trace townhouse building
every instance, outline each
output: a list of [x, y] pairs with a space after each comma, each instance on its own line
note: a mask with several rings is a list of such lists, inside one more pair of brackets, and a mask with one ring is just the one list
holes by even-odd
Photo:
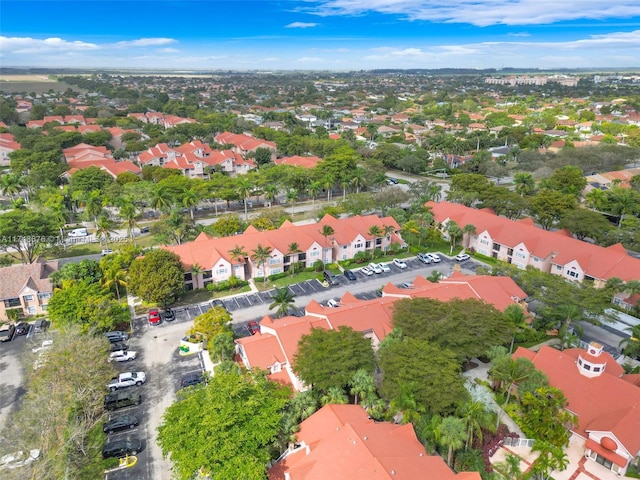
[[49, 275], [58, 269], [58, 261], [46, 261], [38, 258], [34, 263], [8, 266], [0, 269], [0, 322], [9, 320], [7, 310], [19, 309], [21, 314], [26, 316], [46, 313], [49, 300], [54, 292]]
[[603, 247], [585, 242], [574, 238], [567, 231], [549, 231], [536, 227], [532, 219], [511, 220], [497, 215], [488, 209], [480, 210], [449, 202], [428, 202], [427, 206], [431, 209], [435, 221], [439, 223], [446, 235], [446, 226], [449, 221], [454, 221], [462, 228], [467, 225], [473, 225], [477, 232], [473, 234], [465, 234], [463, 238], [464, 246], [481, 254], [501, 260], [523, 269], [529, 266], [548, 273], [561, 276], [568, 280], [591, 283], [597, 288], [603, 287], [608, 279], [616, 277], [626, 282], [633, 280], [640, 280], [640, 260], [629, 255], [621, 244]]

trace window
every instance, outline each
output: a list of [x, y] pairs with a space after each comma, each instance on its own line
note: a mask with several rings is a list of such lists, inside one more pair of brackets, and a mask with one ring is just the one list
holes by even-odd
[[287, 264], [291, 262], [291, 255], [286, 255], [288, 256], [284, 256], [284, 263]]
[[353, 247], [357, 249], [362, 248], [363, 244], [361, 243], [356, 243]]
[[38, 298], [41, 300], [51, 298], [52, 294], [51, 292], [48, 292], [44, 293], [40, 293], [38, 294]]
[[599, 367], [594, 367], [593, 371], [596, 372], [600, 372], [601, 368]]
[[525, 254], [523, 252], [519, 251], [517, 251], [515, 255], [516, 257], [521, 259], [525, 259]]
[[578, 363], [581, 367], [583, 364], [583, 362], [581, 358], [578, 359]]
[[228, 271], [226, 267], [218, 267], [215, 272], [216, 276], [218, 276], [223, 275], [228, 273]]
[[41, 309], [44, 313], [45, 312], [48, 310], [48, 304], [44, 304], [46, 305], [41, 305]]
[[342, 248], [343, 249], [347, 249], [347, 245], [343, 245]]
[[562, 266], [560, 265], [556, 265], [556, 270], [560, 271], [562, 270]]
[[279, 264], [281, 263], [279, 257], [271, 257], [268, 262], [270, 266], [271, 265]]
[[511, 248], [510, 247], [507, 251], [507, 255], [510, 256], [514, 255], [513, 254], [513, 249]]
[[305, 261], [306, 259], [306, 253], [301, 253], [299, 254], [298, 255], [298, 261], [301, 262]]
[[382, 243], [382, 238], [376, 238], [375, 244], [377, 245], [381, 245]]
[[27, 310], [28, 314], [36, 314], [37, 312], [37, 307], [33, 306], [29, 306]]
[[499, 251], [501, 247], [500, 244], [494, 242], [492, 247], [494, 251]]
[[584, 369], [588, 371], [592, 370], [591, 369], [591, 365], [586, 363], [583, 366]]
[[26, 295], [23, 297], [25, 301], [33, 301], [34, 299], [34, 295], [32, 294], [28, 294], [30, 295]]
[[189, 273], [185, 273], [184, 278], [186, 283], [187, 282], [192, 281], [192, 275], [189, 271]]
[[276, 268], [270, 269], [270, 273], [271, 275], [278, 274], [282, 272], [282, 269], [278, 267], [279, 268]]
[[318, 257], [319, 255], [319, 251], [317, 250], [313, 250], [315, 251], [312, 251], [310, 256], [313, 257]]
[[366, 247], [367, 249], [371, 247], [371, 241], [366, 241], [365, 245], [365, 249]]
[[4, 300], [4, 304], [6, 308], [18, 307], [21, 306], [21, 302], [19, 298], [14, 298], [10, 299]]
[[579, 276], [580, 275], [576, 272], [571, 270], [567, 270], [567, 275], [573, 278], [578, 278]]
[[484, 245], [488, 245], [489, 243], [488, 239], [484, 238], [481, 238], [480, 243], [480, 244]]
[[203, 279], [208, 279], [212, 277], [212, 271], [208, 270], [207, 270], [203, 272]]

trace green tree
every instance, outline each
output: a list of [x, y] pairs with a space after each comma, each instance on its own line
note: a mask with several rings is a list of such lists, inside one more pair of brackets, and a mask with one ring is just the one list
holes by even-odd
[[[297, 254], [302, 253], [297, 242], [293, 242], [288, 245], [287, 255], [290, 257], [290, 261], [291, 273], [294, 274], [295, 272], [295, 268], [297, 261]], [[293, 260], [295, 254], [296, 255], [296, 259], [295, 263]]]
[[358, 369], [353, 375], [349, 383], [350, 389], [349, 393], [354, 396], [354, 404], [358, 404], [359, 399], [363, 400], [372, 397], [376, 397], [375, 382], [372, 374], [363, 369]]
[[0, 215], [0, 250], [6, 251], [9, 256], [25, 264], [33, 263], [48, 245], [56, 241], [59, 225], [49, 214], [27, 210], [14, 210]]
[[250, 197], [254, 188], [253, 183], [247, 178], [242, 178], [238, 179], [237, 188], [237, 192], [239, 196], [242, 200], [244, 205], [245, 221], [248, 221], [248, 213], [247, 209], [248, 205], [248, 200]]
[[431, 414], [452, 412], [456, 406], [468, 399], [468, 394], [464, 387], [464, 382], [459, 374], [460, 368], [456, 355], [446, 349], [434, 345], [426, 341], [406, 337], [399, 341], [392, 342], [379, 351], [380, 365], [384, 375], [381, 390], [383, 397], [389, 400], [399, 396], [403, 386], [415, 385], [415, 400], [427, 413]]
[[464, 421], [458, 417], [450, 416], [446, 416], [442, 421], [438, 427], [439, 444], [443, 447], [447, 449], [447, 462], [449, 466], [453, 466], [453, 453], [463, 447], [465, 443], [466, 434]]
[[380, 226], [374, 225], [369, 228], [369, 229], [367, 233], [373, 238], [371, 252], [371, 256], [372, 260], [373, 260], [378, 238], [379, 238], [384, 235], [383, 234], [383, 230], [379, 227]]
[[194, 219], [194, 208], [198, 205], [201, 200], [201, 196], [194, 188], [190, 188], [183, 193], [182, 198], [182, 206], [188, 209], [192, 220]]
[[271, 256], [272, 248], [268, 246], [263, 247], [259, 242], [257, 246], [253, 251], [252, 249], [251, 259], [256, 263], [256, 267], [260, 270], [262, 266], [263, 278], [263, 283], [265, 284], [268, 277], [267, 270], [266, 266], [267, 262]]
[[101, 192], [110, 184], [114, 181], [110, 175], [104, 171], [94, 166], [78, 170], [72, 174], [70, 181], [71, 189], [75, 192], [84, 192], [86, 195], [93, 191]]
[[195, 317], [193, 325], [187, 332], [188, 335], [199, 336], [205, 339], [209, 349], [212, 349], [212, 342], [218, 335], [230, 331], [231, 315], [223, 308], [213, 308]]
[[635, 325], [626, 329], [630, 334], [629, 338], [625, 338], [620, 341], [619, 345], [623, 350], [624, 355], [632, 358], [640, 356], [640, 325]]
[[568, 230], [580, 240], [583, 240], [588, 237], [600, 241], [605, 237], [607, 232], [611, 230], [612, 227], [609, 221], [600, 213], [590, 210], [582, 208], [575, 208], [577, 209], [567, 211], [562, 217], [558, 225], [560, 228], [564, 228]]
[[103, 272], [102, 283], [102, 287], [109, 289], [115, 287], [118, 302], [120, 300], [120, 287], [126, 287], [127, 283], [127, 272], [123, 269], [118, 267], [120, 266], [114, 263], [107, 269]]
[[495, 427], [493, 422], [494, 414], [488, 410], [486, 405], [481, 401], [473, 399], [463, 404], [458, 408], [458, 414], [465, 424], [467, 431], [467, 436], [465, 440], [465, 449], [473, 445], [475, 438], [481, 442], [483, 439], [483, 431], [495, 431]]
[[289, 310], [295, 306], [294, 300], [295, 296], [289, 289], [286, 285], [285, 287], [275, 289], [275, 292], [272, 298], [272, 302], [269, 306], [269, 310], [275, 309], [278, 317], [282, 317], [288, 314]]
[[326, 392], [321, 396], [321, 403], [323, 406], [329, 404], [348, 404], [348, 398], [344, 391], [341, 387], [333, 386], [328, 388]]
[[60, 267], [57, 271], [53, 272], [48, 276], [55, 288], [60, 288], [63, 282], [71, 280], [76, 281], [85, 281], [88, 283], [96, 283], [101, 281], [103, 276], [102, 270], [98, 261], [85, 259], [78, 262], [73, 262], [67, 263]]
[[225, 237], [230, 236], [235, 234], [243, 229], [243, 227], [238, 216], [231, 214], [219, 217], [217, 221], [211, 227], [214, 234], [221, 237]]
[[457, 240], [463, 236], [463, 231], [455, 221], [451, 220], [446, 223], [446, 234], [448, 238], [450, 245], [450, 253], [451, 255], [457, 244]]
[[172, 252], [162, 249], [157, 249], [146, 253], [144, 257], [133, 260], [129, 272], [129, 290], [135, 295], [141, 297], [144, 301], [162, 304], [171, 303], [182, 294], [184, 287], [184, 269], [179, 256]]
[[526, 392], [520, 399], [521, 428], [528, 437], [546, 442], [556, 447], [564, 447], [568, 445], [572, 430], [577, 424], [577, 419], [575, 415], [566, 410], [568, 403], [562, 392], [555, 387], [543, 386], [532, 392]]
[[337, 330], [326, 330], [318, 328], [313, 328], [310, 334], [302, 336], [299, 342], [298, 349], [294, 357], [293, 370], [304, 383], [318, 390], [326, 392], [330, 387], [338, 387], [342, 388], [348, 385], [355, 372], [361, 369], [371, 373], [374, 368], [374, 360], [373, 351], [370, 340], [349, 327], [341, 327]]
[[[162, 423], [158, 429], [158, 442], [164, 456], [170, 458], [176, 478], [187, 480], [202, 472], [213, 480], [225, 480], [233, 478], [254, 479], [266, 478], [267, 462], [271, 459], [270, 446], [277, 438], [281, 424], [283, 409], [289, 400], [290, 390], [268, 380], [263, 373], [251, 373], [243, 375], [236, 371], [217, 371], [206, 387], [190, 391], [165, 411]], [[194, 435], [194, 425], [199, 433]], [[206, 404], [211, 408], [201, 408]]]
[[535, 188], [535, 180], [532, 174], [527, 172], [515, 172], [514, 177], [515, 191], [522, 196], [530, 195], [534, 192]]
[[96, 236], [99, 240], [102, 245], [103, 239], [107, 248], [108, 248], [109, 241], [112, 233], [118, 233], [114, 231], [115, 223], [110, 219], [108, 215], [100, 215], [96, 221]]
[[[321, 235], [325, 238], [325, 244], [324, 249], [329, 249], [328, 238], [335, 234], [335, 230], [330, 225], [324, 224], [326, 225], [323, 225], [320, 231]], [[324, 250], [322, 256], [323, 257], [322, 261], [325, 266], [325, 270], [326, 268], [326, 262], [327, 264], [326, 257]]]
[[552, 175], [541, 181], [541, 187], [545, 188], [565, 194], [574, 196], [576, 199], [580, 198], [582, 192], [587, 185], [587, 181], [582, 170], [578, 167], [571, 165], [566, 165], [555, 170]]
[[566, 213], [576, 207], [576, 198], [571, 194], [567, 194], [557, 191], [544, 188], [531, 200], [531, 212], [534, 219], [540, 226], [546, 230], [550, 230]]
[[210, 350], [212, 358], [219, 362], [228, 361], [233, 361], [235, 353], [235, 346], [233, 332], [230, 330], [218, 334], [210, 341]]

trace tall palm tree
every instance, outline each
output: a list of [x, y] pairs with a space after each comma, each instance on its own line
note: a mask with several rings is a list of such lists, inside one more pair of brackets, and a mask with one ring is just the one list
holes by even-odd
[[88, 218], [89, 219], [93, 219], [96, 226], [98, 221], [98, 216], [102, 213], [103, 209], [103, 198], [101, 192], [97, 190], [94, 190], [84, 197], [84, 202], [85, 212]]
[[[490, 377], [495, 381], [500, 383], [507, 394], [505, 401], [502, 407], [504, 408], [509, 402], [512, 389], [514, 385], [525, 380], [531, 376], [533, 370], [529, 368], [530, 362], [522, 358], [514, 359], [507, 355], [494, 360], [490, 372]], [[499, 424], [500, 418], [500, 411], [498, 411], [496, 422], [496, 428]]]
[[198, 205], [201, 199], [200, 194], [191, 188], [184, 192], [182, 199], [182, 206], [189, 209], [190, 214], [192, 221], [194, 218], [194, 207]]
[[[227, 252], [230, 254], [230, 259], [232, 263], [235, 261], [245, 260], [248, 256], [248, 253], [244, 250], [245, 249], [237, 244], [232, 249]], [[235, 269], [232, 264], [232, 276], [235, 276]], [[244, 263], [244, 267], [246, 267], [246, 260]]]
[[248, 221], [248, 215], [247, 206], [248, 208], [247, 202], [250, 197], [253, 190], [253, 183], [249, 179], [245, 178], [239, 178], [237, 186], [237, 190], [238, 194], [243, 201], [244, 206], [245, 218], [245, 222]]
[[149, 200], [149, 204], [151, 208], [164, 212], [168, 211], [173, 204], [174, 200], [169, 192], [160, 187], [156, 186], [151, 192], [151, 196]]
[[292, 212], [291, 210], [292, 216], [295, 212], [295, 202], [298, 198], [298, 193], [295, 189], [291, 189], [286, 193], [287, 200], [291, 202], [291, 204]]
[[464, 422], [462, 419], [453, 416], [449, 416], [442, 419], [442, 421], [439, 426], [439, 443], [442, 447], [447, 448], [447, 462], [450, 467], [453, 466], [453, 452], [459, 450], [464, 446], [467, 434]]
[[640, 355], [640, 325], [636, 325], [627, 328], [626, 330], [630, 333], [630, 337], [624, 339], [620, 341], [619, 346], [623, 349], [623, 353], [627, 356], [632, 358], [636, 357]]
[[[302, 252], [299, 247], [298, 243], [294, 242], [293, 242], [288, 245], [288, 249], [287, 253], [290, 257], [290, 262], [292, 273], [292, 274], [295, 273], [295, 266], [297, 262], [297, 254]], [[296, 262], [293, 261], [293, 255], [296, 255]]]
[[0, 191], [3, 193], [1, 194], [10, 196], [13, 201], [15, 195], [19, 193], [24, 189], [25, 185], [23, 177], [16, 173], [11, 174], [6, 174], [1, 176], [0, 181]]
[[348, 398], [344, 391], [341, 387], [330, 387], [325, 394], [321, 397], [321, 401], [322, 405], [333, 404], [344, 404], [348, 403]]
[[515, 191], [522, 196], [528, 195], [532, 194], [535, 188], [535, 180], [532, 174], [528, 172], [516, 172], [514, 176]]
[[608, 199], [605, 191], [595, 188], [587, 193], [585, 196], [585, 200], [588, 207], [595, 210], [600, 211], [605, 211]]
[[262, 265], [263, 275], [263, 284], [267, 285], [266, 284], [267, 279], [266, 262], [270, 258], [272, 250], [270, 246], [263, 247], [259, 242], [257, 246], [252, 252], [251, 259], [255, 262], [259, 270]]
[[294, 301], [295, 295], [290, 291], [288, 287], [283, 287], [281, 288], [276, 288], [274, 295], [272, 298], [272, 302], [269, 306], [269, 310], [276, 309], [276, 312], [280, 318], [284, 316], [289, 313], [290, 308], [296, 306]]
[[516, 455], [509, 453], [505, 458], [504, 462], [499, 462], [492, 465], [500, 480], [523, 480], [526, 478], [525, 473], [521, 471], [520, 466], [521, 459]]
[[279, 189], [277, 185], [272, 183], [270, 183], [265, 186], [264, 190], [264, 194], [265, 198], [269, 201], [269, 208], [272, 208], [273, 203], [276, 201]]
[[119, 290], [120, 286], [127, 286], [127, 272], [123, 269], [119, 268], [119, 265], [113, 262], [110, 267], [103, 271], [103, 275], [101, 281], [103, 287], [110, 289], [111, 287], [115, 287], [118, 301], [120, 301], [120, 295]]
[[[325, 239], [325, 248], [328, 248], [328, 237], [334, 235], [335, 231], [330, 225], [325, 224], [320, 231], [321, 235], [323, 235]], [[322, 260], [324, 265], [326, 266], [326, 258], [323, 250]]]
[[377, 239], [383, 235], [383, 231], [379, 226], [375, 225], [374, 225], [369, 228], [368, 233], [370, 235], [373, 237], [372, 248], [372, 260], [373, 260], [375, 252], [376, 247]]
[[503, 314], [505, 318], [509, 320], [514, 329], [510, 346], [509, 353], [513, 353], [513, 348], [517, 332], [526, 327], [526, 316], [522, 307], [516, 304], [508, 305]]
[[101, 244], [103, 239], [105, 241], [105, 245], [108, 249], [108, 242], [112, 233], [117, 233], [114, 229], [115, 223], [106, 215], [102, 215], [96, 219], [96, 237], [99, 239]]
[[322, 184], [318, 181], [312, 181], [308, 184], [307, 190], [312, 199], [312, 207], [315, 207], [315, 202], [317, 195], [321, 190], [322, 188]]
[[495, 426], [492, 421], [494, 415], [487, 408], [483, 402], [476, 400], [470, 400], [461, 406], [458, 413], [466, 425], [467, 431], [467, 436], [465, 444], [465, 449], [472, 445], [475, 438], [482, 442], [483, 434], [483, 430], [494, 431]]
[[452, 254], [454, 248], [456, 247], [458, 238], [462, 237], [463, 233], [462, 229], [458, 225], [455, 221], [450, 220], [446, 226], [446, 231], [449, 238], [450, 246], [450, 254]]
[[364, 399], [368, 397], [375, 396], [375, 382], [372, 375], [364, 369], [358, 369], [353, 375], [349, 383], [350, 389], [350, 394], [354, 396], [354, 404], [358, 404], [358, 399]]
[[391, 413], [394, 413], [394, 416], [401, 416], [402, 423], [414, 422], [418, 420], [424, 412], [424, 408], [415, 400], [415, 393], [418, 387], [413, 383], [400, 383], [400, 391], [391, 400], [389, 404], [389, 409]]
[[476, 226], [472, 224], [467, 224], [462, 228], [463, 235], [466, 235], [466, 247], [464, 248], [468, 248], [471, 243], [472, 237], [472, 236], [476, 234], [477, 232]]
[[135, 205], [131, 199], [127, 197], [128, 201], [122, 202], [119, 207], [119, 215], [123, 221], [123, 225], [125, 225], [127, 229], [127, 234], [130, 240], [133, 240], [135, 245], [135, 239], [133, 231], [137, 224], [137, 220], [139, 216], [137, 209]]
[[360, 193], [360, 189], [366, 185], [365, 174], [366, 174], [365, 170], [361, 167], [357, 167], [352, 176], [350, 182], [352, 186], [356, 188], [356, 193]]
[[190, 273], [191, 273], [194, 284], [194, 288], [200, 288], [199, 275], [201, 275], [204, 271], [204, 270], [196, 261], [190, 268]]
[[331, 198], [331, 193], [335, 180], [334, 176], [330, 174], [326, 174], [322, 179], [322, 184], [325, 189], [326, 189], [327, 193], [327, 202], [329, 202]]

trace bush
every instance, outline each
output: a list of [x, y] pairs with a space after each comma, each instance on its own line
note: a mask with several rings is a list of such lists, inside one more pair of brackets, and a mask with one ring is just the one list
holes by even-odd
[[355, 253], [353, 261], [357, 264], [361, 264], [367, 262], [368, 262], [370, 257], [368, 253], [363, 251], [362, 251]]
[[273, 274], [268, 277], [268, 280], [272, 281], [283, 278], [289, 275], [287, 272], [282, 273], [274, 274]]
[[320, 272], [324, 270], [324, 263], [321, 261], [323, 260], [316, 260], [313, 264], [312, 272], [313, 271]]
[[241, 280], [236, 277], [231, 277], [230, 279], [223, 281], [215, 283], [208, 284], [206, 288], [209, 291], [216, 292], [220, 292], [234, 289], [243, 287], [249, 284], [249, 282], [245, 280]]
[[541, 331], [538, 331], [532, 328], [526, 328], [517, 332], [515, 335], [515, 343], [524, 343], [540, 341], [544, 340], [546, 337], [545, 333]]

